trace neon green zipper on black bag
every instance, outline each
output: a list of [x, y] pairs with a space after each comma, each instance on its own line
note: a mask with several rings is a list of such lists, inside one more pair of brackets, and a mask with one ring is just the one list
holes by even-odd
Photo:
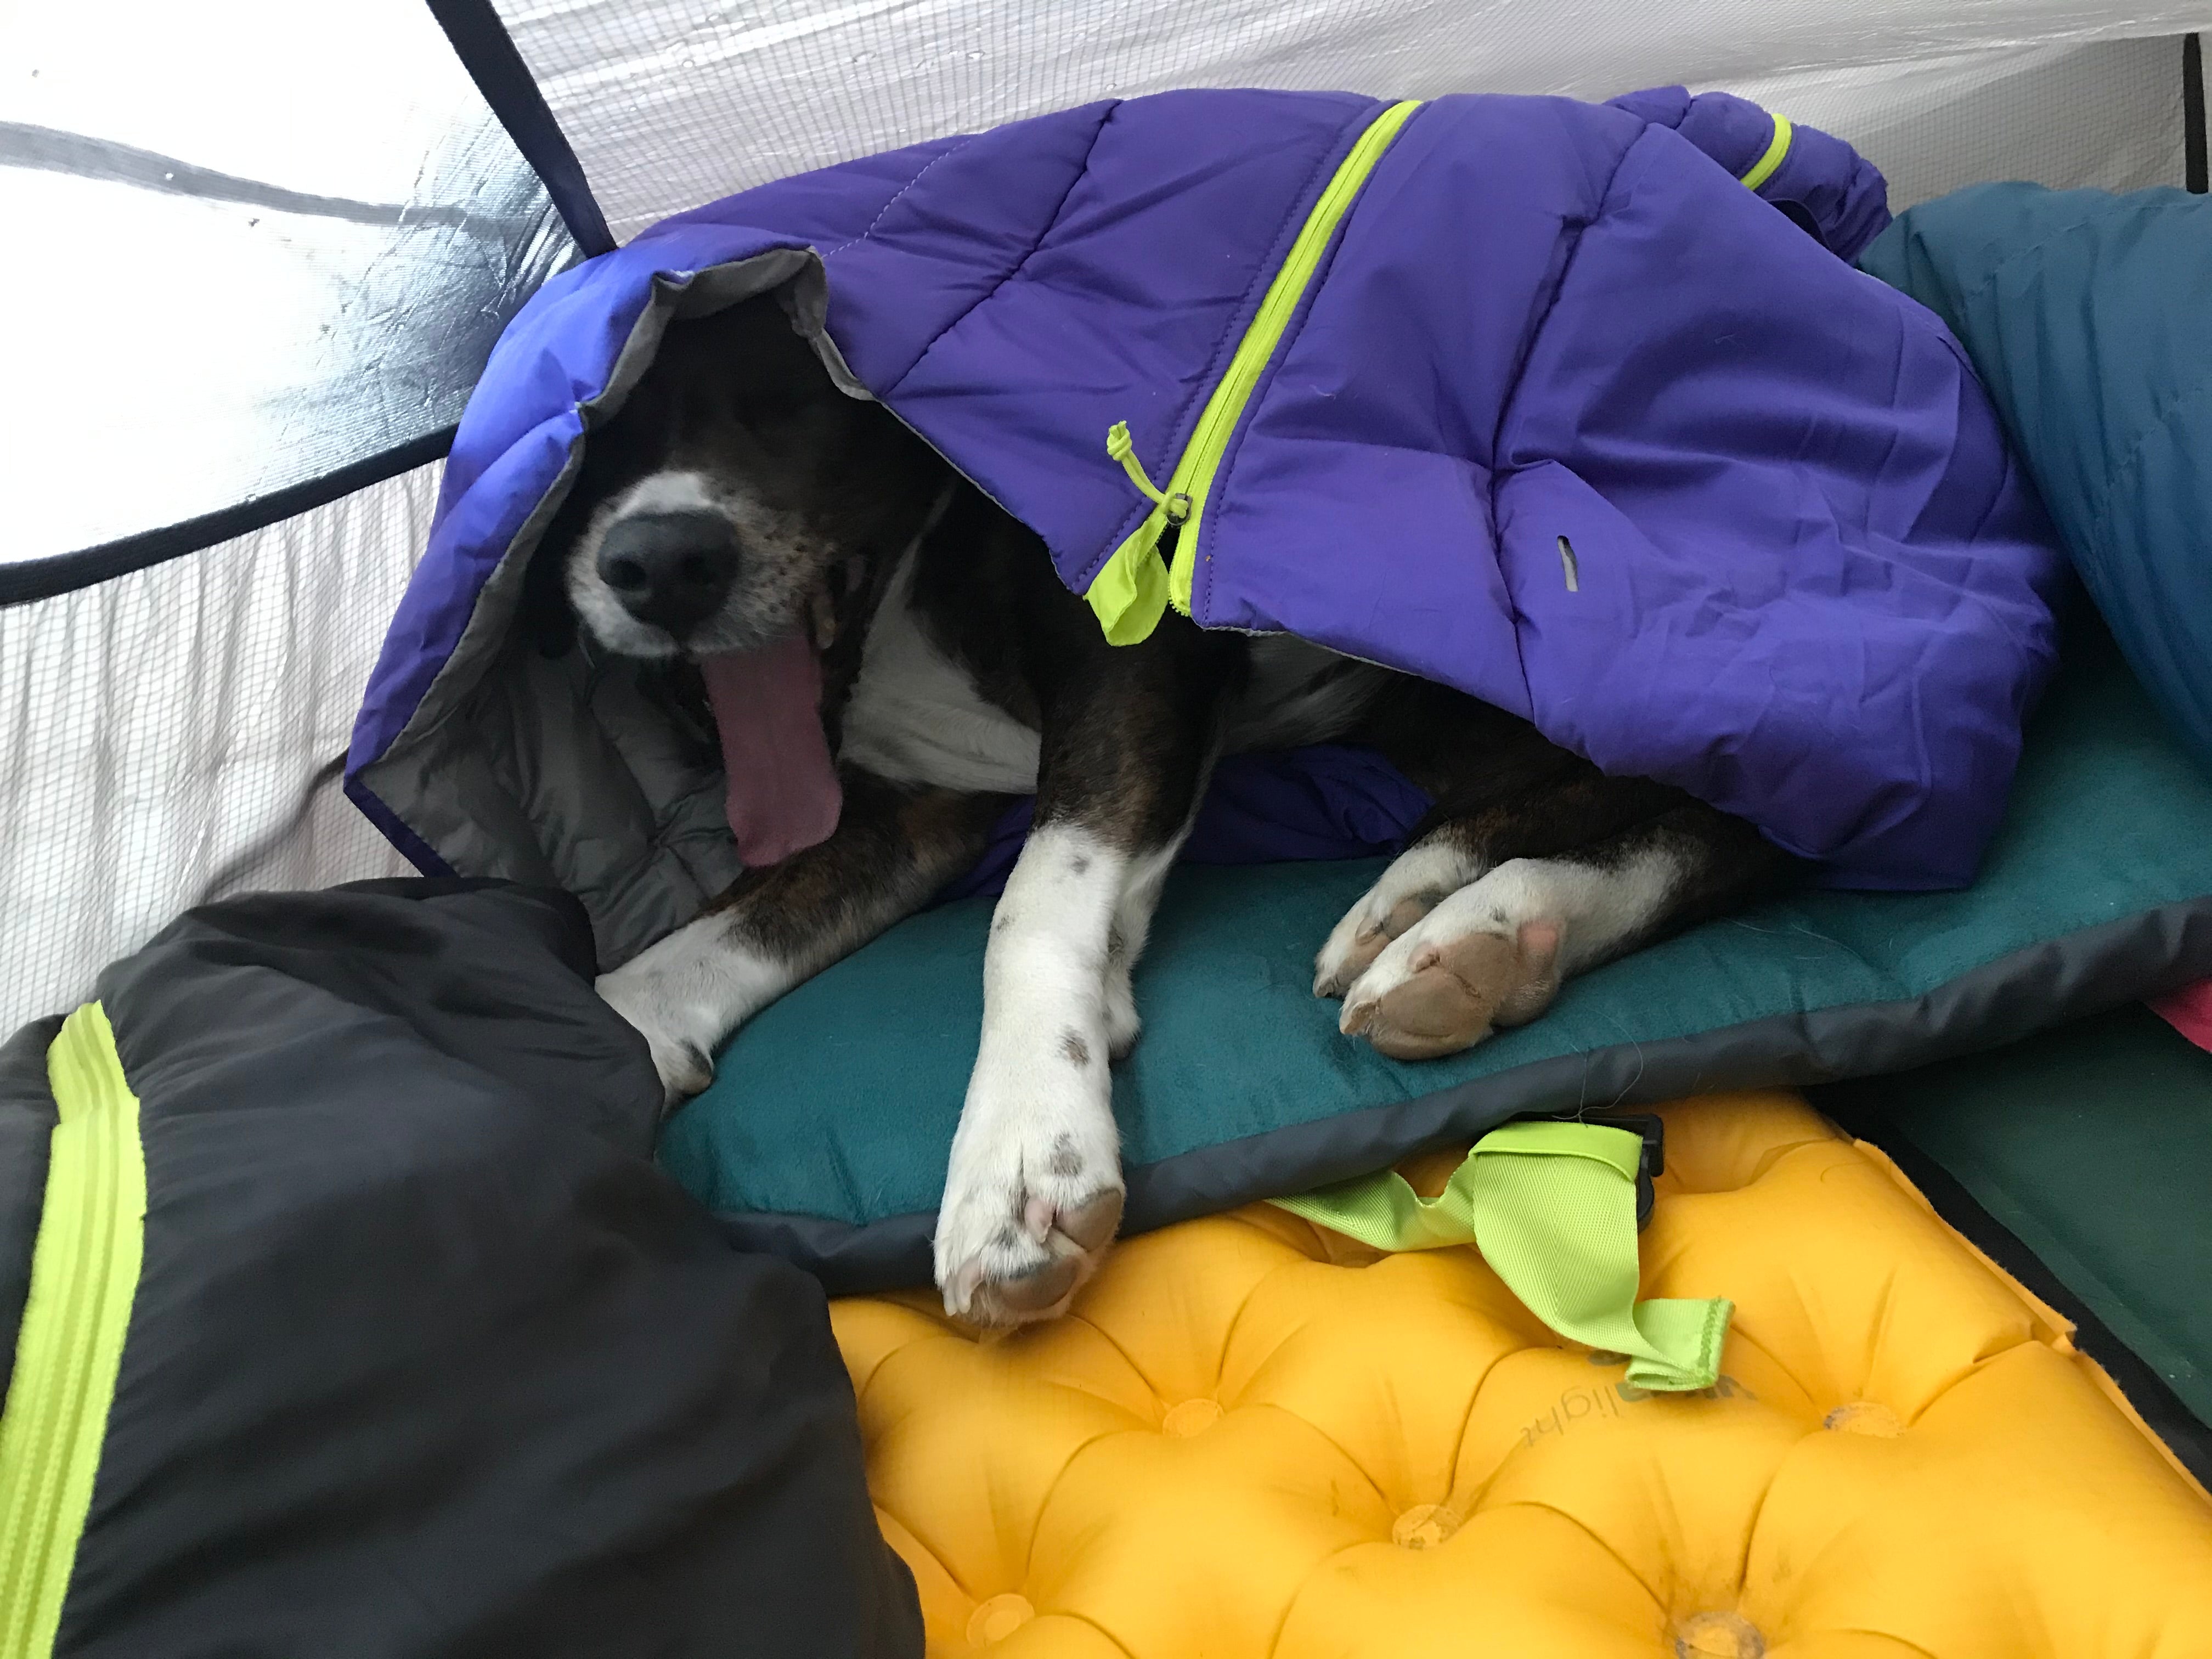
[[52, 1651], [90, 1503], [142, 1264], [147, 1187], [137, 1102], [125, 1079], [104, 1009], [93, 1002], [71, 1013], [48, 1050], [49, 1080], [58, 1109], [22, 1322], [0, 1427], [0, 1659], [45, 1659]]
[[[1108, 435], [1108, 452], [1156, 507], [1142, 523], [1110, 556], [1085, 592], [1110, 643], [1135, 644], [1151, 635], [1169, 603], [1187, 616], [1190, 611], [1196, 550], [1208, 500], [1226, 449], [1261, 375], [1273, 358], [1336, 231], [1386, 149], [1421, 103], [1410, 100], [1395, 104], [1371, 123], [1334, 173], [1267, 289], [1253, 321], [1206, 404], [1188, 446], [1164, 489], [1155, 485], [1137, 459], [1126, 422], [1116, 422]], [[1172, 568], [1164, 568], [1156, 550], [1170, 525], [1181, 530]]]

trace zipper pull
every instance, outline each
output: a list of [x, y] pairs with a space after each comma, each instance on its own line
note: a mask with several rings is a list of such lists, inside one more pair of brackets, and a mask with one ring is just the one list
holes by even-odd
[[1169, 523], [1178, 526], [1190, 519], [1192, 505], [1188, 494], [1181, 491], [1170, 495], [1154, 486], [1134, 453], [1133, 444], [1126, 422], [1117, 422], [1109, 431], [1106, 447], [1109, 457], [1119, 464], [1137, 489], [1162, 508]]

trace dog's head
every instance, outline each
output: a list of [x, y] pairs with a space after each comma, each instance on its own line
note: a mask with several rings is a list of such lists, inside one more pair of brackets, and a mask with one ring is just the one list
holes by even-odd
[[582, 469], [547, 544], [550, 566], [583, 629], [613, 654], [667, 662], [679, 681], [696, 670], [722, 750], [730, 826], [747, 865], [772, 864], [828, 836], [837, 823], [842, 795], [834, 763], [840, 705], [858, 670], [866, 619], [897, 551], [921, 532], [949, 471], [880, 404], [842, 394], [773, 295], [670, 325], [653, 361], [615, 415], [587, 437]]
[[600, 644], [615, 653], [645, 659], [746, 653], [799, 634], [826, 650], [860, 573], [853, 567], [913, 536], [929, 496], [933, 457], [878, 404], [843, 395], [772, 295], [670, 325], [654, 359], [614, 417], [590, 436], [568, 521], [580, 526], [563, 558], [562, 581], [577, 617]]

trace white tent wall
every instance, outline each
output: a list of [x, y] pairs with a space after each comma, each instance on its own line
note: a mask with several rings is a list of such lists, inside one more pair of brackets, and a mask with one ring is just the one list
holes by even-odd
[[1899, 206], [1992, 176], [2123, 188], [2180, 181], [2179, 47], [2172, 38], [2212, 22], [2206, 3], [2099, 4], [2093, 0], [1702, 0], [1696, 5], [1629, 6], [1585, 0], [1407, 4], [1406, 0], [1069, 0], [1030, 6], [946, 0], [496, 0], [498, 9], [570, 142], [618, 240], [668, 214], [777, 177], [867, 153], [1105, 97], [1196, 86], [1330, 87], [1414, 97], [1475, 89], [1601, 97], [1671, 82], [1742, 91], [1855, 142], [1892, 177]]
[[331, 783], [313, 788], [319, 769], [343, 751], [366, 677], [428, 529], [441, 466], [416, 469], [207, 550], [50, 599], [0, 610], [0, 1033], [82, 1000], [106, 962], [137, 946], [183, 908], [230, 890], [308, 887], [411, 871]]

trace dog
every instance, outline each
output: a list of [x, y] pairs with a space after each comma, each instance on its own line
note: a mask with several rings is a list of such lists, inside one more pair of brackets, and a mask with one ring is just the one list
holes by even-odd
[[1319, 945], [1313, 992], [1342, 1000], [1340, 1030], [1400, 1060], [1449, 1054], [1543, 1012], [1565, 978], [1775, 891], [1802, 870], [1747, 823], [1656, 781], [1606, 775], [1516, 717], [1449, 688], [1282, 637], [1206, 631], [1171, 611], [1141, 644], [1108, 644], [1085, 602], [1063, 586], [1040, 539], [954, 471], [881, 404], [841, 392], [773, 295], [671, 325], [654, 361], [615, 415], [595, 431], [547, 547], [574, 619], [597, 650], [662, 662], [711, 704], [730, 770], [732, 826], [748, 870], [700, 915], [597, 981], [601, 996], [645, 1036], [670, 1105], [708, 1085], [716, 1047], [758, 1010], [908, 915], [974, 866], [1009, 804], [1034, 793], [1035, 821], [989, 925], [981, 1043], [953, 1141], [934, 1243], [934, 1272], [948, 1314], [1008, 1326], [1062, 1312], [1110, 1246], [1124, 1196], [1109, 1071], [1139, 1036], [1130, 980], [1161, 891], [1219, 754], [1328, 742], [1373, 745], [1434, 799], [1404, 850]]

